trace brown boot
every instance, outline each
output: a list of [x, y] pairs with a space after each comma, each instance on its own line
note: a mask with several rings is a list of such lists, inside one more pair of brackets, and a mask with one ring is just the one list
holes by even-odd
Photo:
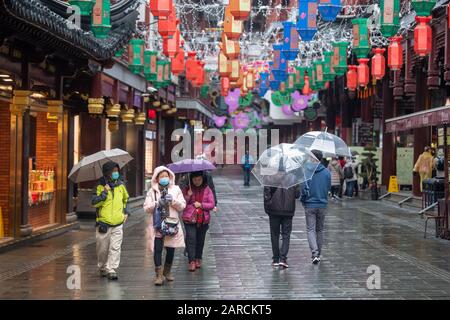
[[160, 286], [163, 285], [164, 280], [163, 273], [163, 267], [161, 266], [157, 267], [155, 267], [155, 271], [156, 275], [154, 282], [154, 283], [156, 286]]
[[164, 268], [163, 274], [167, 281], [174, 281], [174, 277], [171, 272], [171, 269], [172, 265], [170, 264], [166, 264], [165, 263]]

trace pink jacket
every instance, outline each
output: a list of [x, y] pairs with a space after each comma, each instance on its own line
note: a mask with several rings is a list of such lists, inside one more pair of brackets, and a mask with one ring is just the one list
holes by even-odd
[[[215, 201], [213, 193], [211, 189], [206, 185], [204, 190], [203, 197], [201, 203], [204, 215], [204, 220], [203, 224], [210, 224], [210, 212], [215, 206]], [[186, 207], [183, 213], [183, 217], [187, 217], [189, 221], [190, 218], [195, 211], [195, 205], [194, 207], [195, 199], [195, 195], [200, 193], [202, 189], [198, 188], [192, 187], [193, 195], [191, 196], [188, 195], [189, 187], [188, 187], [183, 190], [183, 194], [186, 201]]]
[[[167, 192], [173, 196], [173, 200], [169, 208], [169, 213], [170, 217], [176, 218], [180, 219], [179, 231], [177, 235], [164, 237], [164, 246], [174, 248], [184, 248], [185, 246], [184, 236], [181, 224], [180, 213], [182, 213], [186, 206], [186, 202], [179, 186], [175, 185], [175, 175], [171, 170], [163, 166], [155, 168], [151, 182], [153, 183], [147, 194], [147, 196], [143, 206], [145, 211], [149, 214], [149, 220], [147, 228], [147, 233], [148, 245], [151, 251], [153, 251], [154, 245], [154, 240], [156, 235], [155, 230], [153, 227], [153, 213], [161, 195], [159, 190], [157, 178], [158, 174], [163, 171], [168, 171], [170, 178], [170, 183]], [[156, 200], [155, 197], [155, 192], [156, 194]]]

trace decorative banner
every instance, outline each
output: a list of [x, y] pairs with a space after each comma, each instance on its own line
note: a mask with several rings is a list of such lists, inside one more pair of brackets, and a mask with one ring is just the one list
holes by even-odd
[[358, 18], [352, 20], [353, 28], [353, 50], [358, 58], [365, 58], [369, 52], [371, 48], [369, 36], [368, 23], [368, 18]]
[[314, 37], [317, 31], [317, 0], [299, 0], [299, 14], [297, 20], [297, 27], [298, 33], [302, 41], [311, 41]]
[[111, 28], [110, 15], [111, 8], [110, 0], [96, 0], [95, 6], [93, 7], [92, 16], [91, 30], [97, 38], [107, 38], [109, 34]]
[[318, 10], [321, 16], [323, 21], [331, 22], [335, 21], [337, 16], [341, 10], [342, 8], [341, 4], [341, 0], [319, 0]]
[[380, 17], [381, 31], [384, 37], [391, 37], [397, 34], [400, 24], [400, 0], [381, 0], [380, 7], [381, 12]]
[[283, 30], [284, 38], [282, 48], [282, 52], [281, 50], [282, 55], [285, 60], [294, 60], [296, 59], [299, 52], [298, 45], [299, 40], [299, 36], [294, 24], [291, 22], [283, 22], [282, 25], [283, 23], [284, 32]]

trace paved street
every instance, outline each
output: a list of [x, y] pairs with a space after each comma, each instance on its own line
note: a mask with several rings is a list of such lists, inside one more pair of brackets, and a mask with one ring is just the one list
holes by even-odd
[[[323, 252], [324, 260], [317, 266], [311, 265], [303, 211], [299, 204], [294, 223], [289, 259], [290, 269], [282, 271], [271, 268], [271, 249], [267, 214], [264, 214], [261, 189], [254, 180], [249, 188], [244, 187], [238, 170], [225, 169], [226, 175], [218, 169], [215, 180], [219, 198], [219, 212], [213, 219], [205, 248], [204, 267], [195, 273], [187, 272], [187, 260], [179, 249], [176, 253], [174, 272], [177, 280], [172, 284], [157, 288], [153, 284], [153, 260], [145, 240], [145, 219], [142, 211], [134, 215], [127, 225], [123, 247], [119, 281], [112, 282], [98, 276], [92, 222], [82, 224], [81, 230], [75, 231], [25, 247], [0, 254], [0, 299], [185, 299], [407, 299], [411, 298], [426, 299], [450, 298], [450, 242], [433, 238], [433, 229], [431, 224], [429, 239], [423, 239], [423, 221], [414, 213], [379, 202], [352, 200], [331, 204], [326, 220], [325, 244]], [[67, 269], [71, 265], [78, 265], [81, 269], [81, 290], [69, 290], [66, 285]], [[371, 265], [377, 265], [381, 271], [381, 290], [367, 290], [366, 282], [369, 275], [366, 269]]]

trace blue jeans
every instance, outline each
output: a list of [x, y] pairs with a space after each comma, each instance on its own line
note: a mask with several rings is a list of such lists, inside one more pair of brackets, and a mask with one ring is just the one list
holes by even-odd
[[357, 183], [356, 179], [355, 181], [347, 181], [346, 184], [346, 195], [349, 197], [353, 197], [353, 195], [356, 183]]
[[307, 236], [311, 252], [313, 257], [320, 257], [323, 242], [323, 238], [324, 220], [326, 212], [326, 209], [322, 208], [305, 208], [306, 224], [307, 232]]

